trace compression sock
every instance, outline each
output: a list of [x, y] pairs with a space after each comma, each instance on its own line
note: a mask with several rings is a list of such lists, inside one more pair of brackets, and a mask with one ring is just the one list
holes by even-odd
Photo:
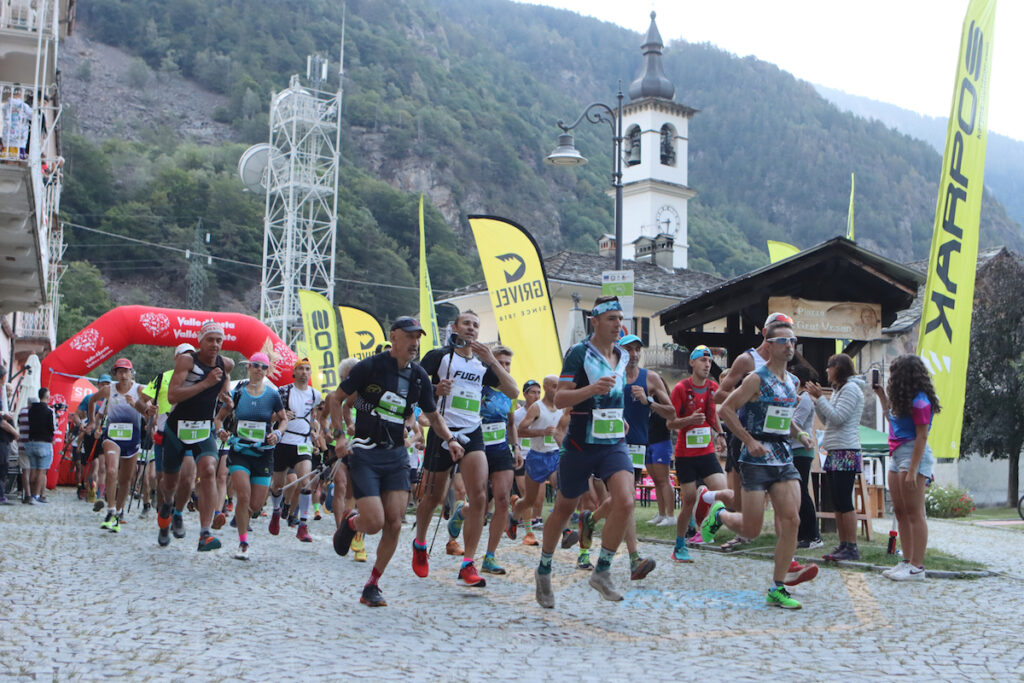
[[542, 551], [538, 568], [538, 573], [542, 575], [549, 575], [552, 571], [552, 565], [553, 553], [546, 553]]
[[303, 489], [300, 493], [299, 502], [299, 514], [300, 522], [305, 523], [309, 517], [309, 513], [311, 508], [312, 494], [311, 490], [307, 489]]
[[240, 531], [238, 534], [240, 544], [241, 543], [247, 543], [247, 532]]
[[635, 565], [641, 558], [641, 557], [638, 551], [634, 551], [629, 553], [629, 560], [631, 566]]
[[612, 560], [616, 552], [603, 547], [602, 546], [596, 567], [596, 571], [601, 572], [608, 571], [610, 568]]
[[283, 497], [283, 492], [279, 490], [275, 492], [271, 492], [272, 503], [274, 511], [279, 511], [281, 508]]
[[380, 577], [382, 576], [382, 571], [374, 567], [371, 572], [370, 578], [365, 585], [369, 586], [370, 585], [376, 586]]
[[464, 557], [464, 558], [461, 565], [462, 569], [471, 564], [473, 564], [473, 558], [469, 557]]

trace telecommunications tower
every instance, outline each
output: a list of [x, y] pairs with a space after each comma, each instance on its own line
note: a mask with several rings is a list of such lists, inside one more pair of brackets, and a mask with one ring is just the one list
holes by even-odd
[[328, 92], [328, 59], [316, 54], [307, 58], [306, 76], [292, 75], [288, 88], [273, 95], [269, 116], [269, 143], [252, 146], [239, 159], [239, 172], [248, 190], [266, 193], [260, 317], [290, 347], [302, 336], [302, 323], [298, 292], [303, 289], [320, 293], [333, 303], [336, 254], [337, 202], [343, 67], [339, 62], [337, 92]]

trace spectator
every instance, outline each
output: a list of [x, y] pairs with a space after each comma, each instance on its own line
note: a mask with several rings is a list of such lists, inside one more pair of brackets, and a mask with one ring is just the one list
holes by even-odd
[[26, 446], [29, 440], [29, 408], [39, 399], [35, 396], [29, 396], [27, 405], [19, 411], [17, 420], [19, 433], [18, 442], [19, 455], [18, 460], [23, 498], [22, 503], [27, 504], [35, 504], [30, 492], [31, 488], [29, 484], [30, 462], [28, 456]]
[[29, 439], [26, 445], [31, 472], [29, 479], [29, 493], [33, 493], [32, 499], [37, 503], [48, 503], [44, 493], [47, 472], [53, 460], [53, 440], [56, 429], [56, 415], [47, 403], [49, 396], [49, 388], [39, 388], [39, 400], [31, 405], [28, 412], [29, 428]]
[[14, 504], [6, 498], [6, 486], [8, 474], [8, 461], [12, 445], [19, 435], [14, 418], [8, 411], [6, 391], [6, 368], [0, 364], [0, 505], [9, 505]]
[[31, 125], [32, 108], [23, 101], [23, 90], [15, 87], [10, 98], [0, 106], [0, 117], [3, 121], [4, 146], [2, 152], [4, 158], [8, 160], [24, 160], [27, 156], [27, 149], [29, 133]]

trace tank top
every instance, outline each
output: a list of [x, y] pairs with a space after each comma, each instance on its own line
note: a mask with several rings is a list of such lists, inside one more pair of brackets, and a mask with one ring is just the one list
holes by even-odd
[[[519, 426], [525, 417], [527, 410], [525, 405], [517, 408], [513, 417], [515, 425], [518, 431]], [[521, 450], [525, 451], [530, 449], [530, 440], [527, 438], [519, 438]]]
[[[563, 414], [562, 409], [549, 409], [541, 399], [536, 404], [539, 408], [539, 413], [538, 417], [530, 426], [531, 429], [538, 430], [546, 429], [557, 425]], [[545, 453], [556, 451], [559, 447], [553, 434], [552, 436], [530, 437], [530, 448], [535, 451]]]
[[[139, 399], [139, 391], [143, 386], [138, 383], [134, 383], [128, 391], [122, 395], [117, 389], [116, 384], [111, 384], [108, 404], [108, 425], [123, 425], [132, 424], [135, 436], [140, 435], [141, 421], [141, 415], [135, 408], [135, 404]], [[122, 427], [116, 431], [125, 431], [126, 427]]]
[[649, 443], [648, 430], [649, 422], [652, 412], [649, 405], [645, 405], [633, 396], [632, 387], [639, 386], [647, 393], [647, 368], [641, 368], [635, 381], [626, 384], [624, 392], [624, 404], [623, 417], [629, 428], [626, 437], [626, 443], [634, 445], [645, 445]]
[[[177, 433], [178, 421], [199, 421], [212, 420], [216, 411], [218, 396], [222, 387], [222, 383], [215, 383], [197, 394], [175, 405], [168, 417], [168, 427]], [[201, 382], [216, 367], [225, 370], [223, 358], [218, 354], [214, 366], [208, 366], [199, 361], [197, 352], [188, 352], [193, 360], [193, 368], [189, 370], [184, 381], [184, 387], [192, 386]]]
[[790, 425], [798, 400], [797, 391], [798, 379], [788, 372], [784, 381], [779, 379], [767, 366], [763, 366], [755, 372], [761, 379], [760, 392], [756, 400], [746, 404], [746, 412], [743, 420], [744, 426], [753, 438], [761, 442], [767, 449], [766, 455], [762, 457], [751, 456], [746, 447], [741, 450], [740, 462], [764, 465], [783, 465], [793, 461], [789, 445]]

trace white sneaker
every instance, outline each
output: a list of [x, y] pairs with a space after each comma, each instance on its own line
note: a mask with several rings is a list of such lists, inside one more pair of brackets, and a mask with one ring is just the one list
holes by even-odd
[[924, 568], [918, 568], [907, 562], [905, 571], [892, 574], [889, 578], [896, 581], [923, 581], [927, 577]]
[[898, 571], [902, 570], [903, 566], [909, 564], [906, 560], [900, 562], [895, 566], [883, 571], [882, 575], [887, 578], [891, 578], [892, 575]]
[[664, 518], [661, 514], [654, 515], [654, 517], [647, 521], [647, 524], [656, 526], [659, 525]]
[[666, 516], [655, 526], [663, 527], [672, 526], [676, 526], [676, 520], [672, 517]]
[[896, 568], [886, 577], [895, 581], [902, 581], [907, 580], [913, 567], [909, 562], [904, 562], [896, 566]]
[[234, 554], [234, 559], [245, 561], [249, 560], [251, 556], [248, 543], [239, 543], [238, 548]]

